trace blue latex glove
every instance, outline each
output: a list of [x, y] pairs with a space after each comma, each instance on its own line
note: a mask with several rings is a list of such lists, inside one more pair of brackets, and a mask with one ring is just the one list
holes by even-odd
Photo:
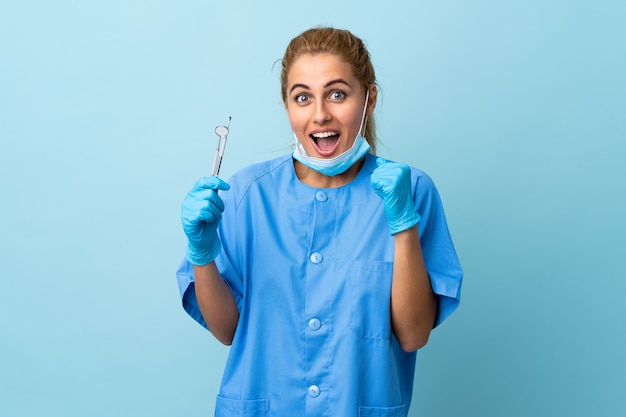
[[217, 233], [217, 227], [222, 216], [224, 205], [218, 194], [218, 190], [226, 190], [230, 188], [229, 184], [217, 177], [204, 177], [197, 181], [190, 192], [186, 196], [182, 205], [182, 219], [183, 229], [188, 239], [188, 245], [186, 253], [187, 260], [195, 265], [205, 265], [214, 261], [221, 249], [221, 242]]
[[378, 166], [373, 172], [371, 176], [371, 182], [374, 192], [380, 196], [384, 202], [384, 209], [386, 216], [391, 228], [392, 235], [410, 228], [414, 226], [419, 222], [421, 218], [415, 206], [411, 192], [411, 179], [410, 168], [406, 165], [392, 162], [388, 162], [379, 157], [376, 162]]

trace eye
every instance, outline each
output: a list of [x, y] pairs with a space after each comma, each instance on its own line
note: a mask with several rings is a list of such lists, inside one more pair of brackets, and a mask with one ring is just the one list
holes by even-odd
[[310, 99], [308, 95], [304, 94], [299, 94], [294, 97], [294, 101], [299, 104], [303, 104], [307, 103]]
[[337, 90], [330, 92], [329, 98], [332, 100], [339, 101], [343, 100], [346, 96], [346, 95], [343, 91]]

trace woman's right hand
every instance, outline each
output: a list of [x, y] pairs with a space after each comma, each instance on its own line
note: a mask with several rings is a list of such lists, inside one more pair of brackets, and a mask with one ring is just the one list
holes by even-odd
[[222, 216], [224, 205], [218, 194], [218, 190], [226, 190], [230, 188], [229, 184], [218, 177], [204, 177], [197, 181], [183, 201], [181, 218], [184, 231], [188, 239], [186, 257], [192, 264], [201, 266], [213, 262], [221, 250], [221, 243], [217, 231], [217, 227]]

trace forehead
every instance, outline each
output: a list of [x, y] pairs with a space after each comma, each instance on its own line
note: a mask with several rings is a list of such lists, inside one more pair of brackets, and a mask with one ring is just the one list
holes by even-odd
[[341, 79], [352, 84], [358, 84], [358, 81], [354, 75], [351, 66], [342, 58], [335, 54], [324, 52], [318, 53], [307, 53], [302, 55], [295, 59], [287, 74], [287, 82], [288, 86], [296, 84], [304, 84], [312, 87], [319, 84], [323, 85], [330, 80]]

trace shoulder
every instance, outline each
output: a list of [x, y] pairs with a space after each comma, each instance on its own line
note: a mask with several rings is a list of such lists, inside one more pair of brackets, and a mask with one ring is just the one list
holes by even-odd
[[268, 175], [275, 173], [283, 168], [289, 167], [289, 162], [291, 162], [291, 155], [282, 155], [282, 156], [269, 160], [250, 165], [241, 169], [234, 174], [229, 181], [232, 185], [244, 186], [257, 181]]
[[414, 167], [410, 167], [411, 171], [411, 181], [416, 201], [425, 200], [432, 201], [434, 197], [434, 199], [439, 200], [439, 193], [435, 184], [432, 178], [424, 171], [418, 168]]
[[287, 176], [293, 173], [293, 168], [291, 155], [285, 155], [269, 160], [250, 165], [237, 171], [228, 181], [234, 194], [236, 199], [239, 200], [244, 196], [251, 187], [260, 186], [268, 182], [275, 182], [276, 177], [282, 177]]
[[411, 172], [412, 180], [414, 180], [417, 188], [427, 189], [432, 190], [436, 190], [436, 187], [432, 178], [425, 172], [419, 168], [411, 167]]

